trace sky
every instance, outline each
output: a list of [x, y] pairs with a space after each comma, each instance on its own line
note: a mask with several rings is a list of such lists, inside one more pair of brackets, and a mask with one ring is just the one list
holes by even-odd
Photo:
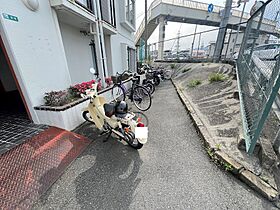
[[[180, 28], [180, 35], [193, 34], [195, 29], [195, 25], [191, 24], [184, 24], [172, 22], [168, 22], [166, 26], [166, 34], [165, 39], [173, 38], [178, 36], [178, 32]], [[138, 28], [144, 18], [145, 5], [144, 0], [136, 0], [136, 27]], [[208, 45], [210, 41], [216, 41], [217, 32], [216, 31], [210, 32], [206, 34], [201, 34], [201, 42], [199, 42], [205, 46]], [[180, 49], [182, 50], [186, 49], [190, 49], [193, 38], [193, 36], [185, 38], [180, 40]], [[221, 6], [225, 6], [225, 0], [197, 0], [197, 1], [210, 4], [211, 3], [215, 5]], [[158, 37], [159, 33], [157, 27], [154, 32], [148, 41], [148, 43], [154, 43], [158, 41]], [[176, 45], [176, 41], [169, 41], [165, 43], [165, 50], [170, 49], [175, 49]], [[213, 29], [215, 29], [215, 27], [206, 26], [198, 25], [197, 32]], [[250, 0], [247, 4], [245, 10], [247, 12], [249, 12], [251, 8], [254, 4], [256, 0]], [[198, 45], [199, 38], [197, 35], [196, 42], [195, 49]], [[241, 4], [240, 8], [237, 8], [237, 10], [242, 10], [244, 4]], [[153, 0], [147, 0], [149, 7]], [[237, 4], [233, 4], [233, 6], [235, 5]]]

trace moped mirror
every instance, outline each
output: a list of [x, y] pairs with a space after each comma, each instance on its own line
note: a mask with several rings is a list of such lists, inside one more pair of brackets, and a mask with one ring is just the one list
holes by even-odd
[[92, 67], [93, 68], [90, 68], [89, 72], [90, 70], [90, 74], [91, 72], [94, 76], [96, 74], [96, 70]]

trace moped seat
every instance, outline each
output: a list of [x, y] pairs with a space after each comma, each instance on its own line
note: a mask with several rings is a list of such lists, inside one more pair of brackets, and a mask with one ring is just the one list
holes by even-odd
[[109, 104], [105, 103], [103, 107], [104, 107], [105, 115], [110, 118], [115, 114], [115, 104]]

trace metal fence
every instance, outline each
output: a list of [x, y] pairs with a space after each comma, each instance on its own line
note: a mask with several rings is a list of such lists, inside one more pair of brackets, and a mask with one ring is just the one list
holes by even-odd
[[[254, 13], [248, 21], [241, 46], [237, 62], [237, 71], [239, 91], [244, 132], [244, 136], [246, 141], [246, 149], [249, 154], [252, 154], [263, 129], [266, 119], [267, 119], [273, 103], [278, 93], [280, 85], [280, 59], [279, 55], [280, 51], [280, 13], [280, 0], [268, 0]], [[263, 19], [268, 19], [274, 22], [274, 29], [267, 32], [260, 30], [264, 23]]]

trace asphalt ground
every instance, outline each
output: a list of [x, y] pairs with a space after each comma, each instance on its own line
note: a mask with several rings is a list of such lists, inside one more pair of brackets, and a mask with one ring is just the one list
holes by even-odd
[[86, 124], [78, 131], [93, 140], [88, 148], [65, 172], [46, 194], [34, 205], [33, 209], [193, 209], [248, 209], [252, 210], [263, 209], [275, 209], [271, 203], [254, 192], [247, 186], [238, 180], [234, 176], [215, 165], [209, 158], [187, 112], [181, 102], [171, 82], [167, 81], [161, 84], [154, 94], [152, 108], [146, 113], [149, 118], [149, 141], [141, 150], [137, 151], [112, 138], [107, 142], [103, 144], [102, 137], [98, 137], [92, 126]]

